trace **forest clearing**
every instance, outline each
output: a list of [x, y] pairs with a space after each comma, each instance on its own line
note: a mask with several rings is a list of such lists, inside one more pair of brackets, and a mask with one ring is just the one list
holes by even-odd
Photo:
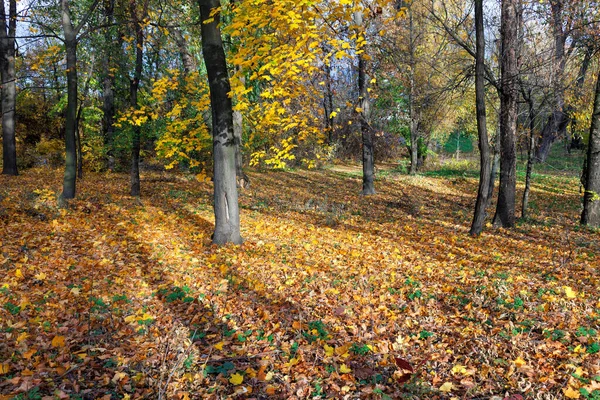
[[211, 244], [214, 217], [211, 204], [212, 184], [166, 172], [143, 172], [144, 196], [138, 200], [126, 194], [127, 175], [109, 173], [89, 174], [81, 183], [79, 197], [60, 208], [57, 203], [61, 170], [34, 168], [15, 178], [0, 176], [1, 290], [0, 392], [3, 399], [122, 398], [292, 398], [521, 399], [597, 398], [600, 387], [600, 300], [598, 296], [599, 233], [577, 225], [581, 199], [576, 176], [537, 174], [532, 190], [532, 217], [512, 230], [488, 228], [479, 238], [467, 235], [477, 184], [476, 171], [441, 170], [414, 177], [387, 170], [379, 170], [378, 195], [360, 196], [360, 169], [346, 166], [342, 170], [249, 173], [253, 184], [240, 194], [243, 245], [218, 247]]

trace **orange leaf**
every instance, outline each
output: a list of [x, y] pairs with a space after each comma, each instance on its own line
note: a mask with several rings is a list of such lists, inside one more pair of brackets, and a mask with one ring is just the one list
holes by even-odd
[[58, 335], [54, 337], [51, 344], [52, 344], [52, 346], [56, 348], [65, 346], [65, 337], [63, 336], [58, 336]]

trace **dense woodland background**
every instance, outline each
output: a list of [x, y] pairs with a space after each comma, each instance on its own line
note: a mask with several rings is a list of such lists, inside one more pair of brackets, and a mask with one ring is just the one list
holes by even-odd
[[0, 58], [3, 150], [0, 207], [0, 399], [261, 398], [554, 399], [567, 398], [600, 399], [600, 300], [598, 296], [600, 201], [600, 3], [592, 0], [334, 0], [209, 0], [164, 2], [155, 0], [1, 0], [0, 5]]

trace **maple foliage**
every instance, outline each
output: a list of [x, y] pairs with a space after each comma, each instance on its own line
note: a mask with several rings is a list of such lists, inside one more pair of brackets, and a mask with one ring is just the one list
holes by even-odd
[[355, 169], [339, 168], [322, 172], [251, 173], [253, 186], [241, 195], [243, 246], [213, 247], [210, 238], [213, 224], [210, 183], [169, 173], [145, 173], [149, 194], [141, 200], [125, 195], [127, 175], [91, 174], [81, 185], [81, 196], [61, 209], [57, 204], [60, 170], [28, 169], [18, 181], [0, 176], [0, 398], [47, 398], [221, 398], [225, 397], [326, 398], [348, 395], [352, 398], [519, 398], [534, 393], [560, 398], [589, 398], [600, 390], [600, 303], [598, 297], [598, 233], [575, 226], [579, 196], [574, 179], [562, 177], [542, 180], [532, 188], [542, 207], [532, 213], [531, 223], [512, 230], [490, 230], [477, 239], [467, 236], [475, 179], [460, 177], [439, 178], [390, 175], [381, 182], [378, 194], [367, 198], [357, 195], [360, 184]]

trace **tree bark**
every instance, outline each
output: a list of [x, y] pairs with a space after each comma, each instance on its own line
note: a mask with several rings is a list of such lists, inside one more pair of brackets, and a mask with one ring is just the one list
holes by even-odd
[[[106, 52], [103, 58], [102, 69], [103, 80], [102, 83], [102, 107], [103, 115], [102, 124], [104, 144], [107, 151], [107, 169], [114, 172], [115, 165], [113, 144], [114, 140], [114, 126], [115, 104], [114, 94], [115, 82], [115, 75], [111, 68], [114, 55], [111, 53], [117, 48], [113, 43], [114, 39], [111, 28], [106, 28], [104, 32], [104, 51]], [[112, 24], [114, 20], [114, 0], [106, 0], [104, 3], [104, 21], [106, 25]]]
[[173, 35], [179, 51], [182, 63], [184, 69], [184, 73], [187, 75], [196, 70], [196, 63], [189, 50], [188, 44], [186, 39], [179, 28], [175, 27], [172, 29]]
[[76, 142], [76, 123], [78, 84], [77, 65], [77, 37], [75, 29], [72, 24], [69, 8], [69, 4], [68, 0], [61, 0], [62, 23], [66, 53], [67, 69], [67, 103], [65, 129], [65, 140], [66, 158], [62, 197], [65, 199], [71, 199], [75, 197], [76, 189], [76, 165], [77, 161]]
[[585, 189], [583, 202], [584, 206], [581, 218], [581, 224], [593, 227], [600, 227], [600, 70], [599, 70], [597, 79], [592, 119], [587, 152], [586, 167], [584, 170], [584, 178]]
[[503, 0], [501, 7], [501, 40], [502, 44], [501, 61], [501, 85], [502, 89], [501, 98], [500, 125], [500, 176], [498, 201], [493, 225], [505, 227], [513, 227], [515, 223], [516, 179], [516, 134], [518, 110], [517, 105], [518, 96], [517, 85], [517, 80], [519, 72], [519, 66], [518, 62], [520, 42], [519, 36], [521, 19], [521, 0]]
[[[236, 140], [233, 130], [233, 118], [232, 101], [228, 94], [231, 90], [228, 74], [226, 60], [219, 25], [220, 17], [218, 13], [212, 17], [210, 11], [220, 6], [220, 0], [198, 0], [201, 17], [202, 49], [208, 75], [213, 121], [214, 192], [215, 230], [213, 234], [213, 244], [222, 245], [228, 243], [241, 244], [243, 240], [240, 233], [240, 226], [238, 196], [236, 184], [235, 157]], [[210, 18], [214, 18], [209, 23]]]
[[81, 120], [84, 107], [87, 100], [91, 78], [92, 76], [95, 59], [94, 55], [92, 55], [90, 62], [89, 68], [85, 82], [84, 86], [83, 91], [82, 101], [80, 102], [76, 117], [76, 133], [77, 155], [77, 175], [78, 179], [83, 179], [83, 160], [82, 145], [80, 125]]
[[528, 104], [529, 136], [528, 141], [528, 153], [526, 174], [525, 187], [522, 202], [522, 212], [521, 216], [523, 220], [528, 218], [528, 206], [533, 168], [534, 161], [535, 139], [535, 117], [534, 102], [531, 89], [529, 89], [528, 94], [524, 96], [526, 101]]
[[500, 150], [499, 125], [496, 129], [496, 136], [493, 142], [493, 149], [491, 163], [492, 164], [489, 179], [488, 199], [492, 199], [495, 186], [496, 179], [498, 172], [500, 161], [500, 156], [499, 158]]
[[478, 137], [480, 156], [480, 175], [478, 192], [473, 220], [471, 225], [470, 234], [473, 236], [479, 235], [483, 229], [486, 215], [486, 209], [489, 203], [489, 178], [491, 167], [490, 147], [488, 139], [486, 117], [485, 94], [485, 72], [484, 68], [485, 58], [485, 42], [483, 18], [483, 0], [475, 0], [476, 55], [476, 105]]
[[[136, 40], [136, 57], [133, 77], [130, 80], [130, 105], [133, 110], [138, 110], [138, 94], [143, 68], [143, 59], [144, 35], [142, 23], [146, 17], [148, 8], [148, 0], [144, 2], [141, 18], [138, 13], [136, 0], [131, 2], [131, 11], [132, 21], [134, 25]], [[141, 126], [136, 124], [133, 126], [132, 147], [132, 153], [130, 179], [130, 192], [131, 196], [140, 196], [141, 192], [140, 185], [140, 174], [139, 170], [141, 141]]]
[[554, 90], [555, 98], [555, 108], [542, 131], [542, 137], [540, 146], [537, 150], [536, 161], [545, 163], [552, 145], [558, 137], [565, 137], [569, 119], [565, 111], [564, 90], [564, 78], [566, 62], [565, 53], [565, 47], [568, 34], [568, 29], [564, 27], [564, 0], [550, 0], [550, 6], [553, 32], [554, 36], [554, 64], [553, 66], [555, 78]]
[[248, 187], [250, 183], [249, 177], [245, 173], [243, 169], [242, 139], [243, 133], [243, 117], [241, 112], [236, 109], [233, 113], [233, 127], [235, 142], [236, 143], [235, 150], [235, 161], [236, 179], [236, 183], [239, 188], [244, 189]]
[[[367, 88], [367, 60], [361, 55], [359, 55], [358, 70], [359, 106], [360, 110], [359, 114], [362, 140], [362, 150], [363, 182], [362, 195], [368, 195], [375, 194], [374, 181], [374, 150], [372, 133], [370, 125], [370, 107], [369, 96]], [[363, 16], [361, 12], [354, 13], [354, 22], [358, 29], [362, 29], [363, 25]]]
[[16, 147], [15, 125], [16, 91], [15, 54], [15, 40], [17, 12], [16, 0], [10, 0], [9, 7], [9, 21], [7, 25], [6, 20], [6, 16], [4, 0], [1, 0], [0, 11], [0, 76], [2, 84], [1, 96], [2, 116], [3, 148], [3, 169], [2, 174], [9, 175], [18, 175]]
[[[327, 141], [328, 145], [333, 145], [334, 118], [331, 117], [331, 113], [333, 112], [333, 93], [331, 71], [331, 66], [330, 61], [326, 61], [323, 66], [323, 70], [325, 78], [325, 89], [323, 95], [323, 106], [325, 115], [324, 116], [325, 127], [328, 133]], [[323, 42], [322, 46], [323, 52], [326, 54], [331, 51], [329, 44]]]
[[409, 174], [412, 175], [416, 175], [418, 166], [418, 139], [417, 122], [415, 106], [416, 89], [415, 82], [416, 63], [415, 58], [415, 48], [414, 27], [412, 7], [409, 6], [408, 10], [409, 16], [409, 66], [410, 70], [409, 75], [410, 84], [409, 101], [410, 134], [411, 145], [410, 148], [410, 156], [411, 160]]

